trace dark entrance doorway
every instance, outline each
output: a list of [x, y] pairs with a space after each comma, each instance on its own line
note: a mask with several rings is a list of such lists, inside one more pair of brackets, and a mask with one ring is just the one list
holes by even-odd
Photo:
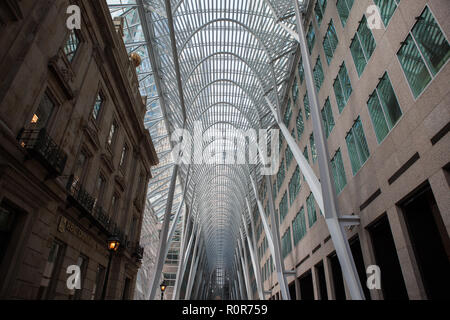
[[405, 220], [411, 242], [428, 299], [450, 299], [449, 288], [450, 287], [449, 238], [442, 219], [430, 186], [429, 184], [402, 205]]
[[318, 283], [318, 288], [320, 296], [320, 300], [328, 300], [328, 297], [326, 285], [326, 281], [324, 267], [323, 262], [319, 262], [315, 267], [317, 275]]
[[384, 216], [368, 227], [372, 242], [376, 263], [380, 267], [381, 273], [381, 289], [385, 300], [391, 300], [408, 299], [407, 293], [395, 246], [391, 230], [387, 216], [385, 214]]
[[314, 296], [313, 283], [311, 270], [309, 270], [301, 276], [299, 277], [300, 287], [301, 296], [301, 300], [314, 300]]
[[337, 256], [335, 252], [329, 257], [330, 261], [334, 287], [335, 297], [336, 300], [346, 300], [345, 290], [344, 285], [341, 267]]

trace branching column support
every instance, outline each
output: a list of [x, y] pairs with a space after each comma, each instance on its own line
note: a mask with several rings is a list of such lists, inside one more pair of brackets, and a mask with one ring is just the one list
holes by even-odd
[[306, 38], [303, 23], [303, 19], [300, 12], [299, 5], [297, 0], [293, 0], [296, 16], [298, 34], [304, 69], [308, 95], [311, 106], [311, 112], [315, 142], [317, 150], [320, 175], [321, 187], [323, 198], [323, 211], [328, 228], [340, 263], [344, 278], [349, 289], [352, 299], [357, 300], [364, 300], [364, 295], [357, 271], [347, 238], [343, 226], [341, 225], [337, 211], [337, 202], [335, 189], [331, 179], [331, 174], [328, 150], [320, 115], [319, 103], [314, 81], [310, 58], [306, 44]]
[[[268, 243], [269, 249], [274, 260], [275, 267], [280, 288], [281, 293], [283, 300], [290, 300], [290, 295], [288, 290], [286, 278], [284, 274], [284, 270], [283, 261], [281, 260], [280, 245], [279, 237], [278, 236], [278, 232], [274, 233], [270, 230], [263, 207], [258, 195], [256, 184], [251, 174], [250, 177], [258, 208], [265, 232]], [[271, 213], [271, 218], [272, 230], [274, 230], [275, 222], [275, 217], [273, 200], [270, 176], [266, 176], [266, 182], [268, 185], [267, 189], [269, 193], [269, 205]]]
[[253, 245], [251, 242], [249, 236], [248, 228], [246, 224], [244, 216], [242, 216], [243, 223], [245, 231], [247, 235], [247, 241], [254, 273], [257, 286], [258, 295], [260, 300], [264, 300], [264, 295], [263, 291], [264, 289], [262, 284], [260, 271], [259, 264], [259, 260], [257, 256], [256, 236], [255, 235], [253, 219], [251, 212], [251, 208], [248, 199], [246, 198], [247, 207], [250, 213], [251, 224], [252, 230], [252, 239]]
[[253, 294], [252, 294], [250, 278], [248, 266], [248, 262], [245, 248], [245, 244], [243, 234], [241, 228], [240, 231], [240, 236], [241, 238], [239, 242], [238, 240], [238, 244], [239, 250], [241, 254], [241, 263], [243, 270], [247, 293], [248, 300], [252, 300]]
[[163, 253], [166, 251], [167, 238], [169, 229], [170, 217], [172, 211], [172, 207], [175, 188], [179, 165], [175, 163], [170, 184], [168, 193], [168, 197], [164, 216], [164, 220], [161, 231], [158, 251], [157, 254], [158, 259], [157, 264], [155, 269], [155, 273], [151, 283], [149, 300], [153, 300], [155, 297], [156, 291], [159, 286], [159, 281], [161, 274], [165, 258]]

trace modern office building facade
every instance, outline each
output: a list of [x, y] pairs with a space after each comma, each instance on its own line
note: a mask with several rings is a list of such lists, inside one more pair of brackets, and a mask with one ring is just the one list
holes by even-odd
[[[139, 56], [129, 57], [122, 39], [122, 20], [112, 21], [106, 1], [1, 1], [0, 68], [3, 76], [0, 91], [0, 169], [1, 257], [0, 298], [8, 299], [101, 299], [103, 294], [105, 299], [133, 299], [136, 277], [143, 254], [140, 237], [143, 220], [147, 185], [152, 174], [150, 168], [159, 162], [149, 134], [144, 127], [145, 101], [139, 93], [136, 67], [139, 63]], [[73, 12], [67, 11], [70, 4], [80, 7], [81, 28], [69, 29], [66, 23]], [[105, 279], [108, 269], [108, 252], [107, 241], [111, 236], [120, 241], [119, 250], [113, 255], [106, 288]], [[69, 286], [67, 280], [74, 271], [70, 267], [80, 270], [80, 287]]]
[[[306, 36], [329, 154], [340, 214], [359, 216], [359, 224], [345, 228], [366, 299], [419, 299], [450, 298], [446, 288], [450, 285], [449, 269], [450, 151], [450, 87], [449, 42], [450, 24], [447, 18], [450, 11], [449, 1], [441, 0], [396, 1], [348, 0], [329, 1], [311, 1], [305, 16]], [[285, 269], [295, 271], [287, 277], [291, 299], [351, 299], [343, 279], [340, 266], [324, 219], [286, 141], [280, 138], [280, 168], [271, 186], [260, 185], [260, 195], [269, 213], [267, 188], [272, 188], [278, 217], [281, 248]], [[297, 49], [283, 105], [283, 121], [289, 129], [317, 175], [319, 171], [302, 58]], [[266, 298], [280, 299], [280, 289], [262, 224], [255, 207], [255, 219], [261, 272], [265, 290], [273, 293]], [[377, 265], [381, 271], [381, 289], [367, 289], [367, 267]], [[374, 4], [378, 5], [381, 21], [374, 20], [376, 11], [370, 9]], [[252, 293], [257, 296], [255, 284]]]

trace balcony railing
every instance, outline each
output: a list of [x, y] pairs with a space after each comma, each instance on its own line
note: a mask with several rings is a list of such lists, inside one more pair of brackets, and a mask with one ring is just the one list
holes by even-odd
[[27, 150], [28, 154], [37, 159], [49, 172], [53, 176], [58, 176], [62, 174], [64, 170], [67, 159], [67, 155], [51, 138], [47, 133], [45, 128], [36, 130], [30, 129], [22, 129], [19, 135], [19, 144]]
[[118, 238], [123, 249], [131, 249], [131, 243], [128, 239], [128, 237], [110, 217], [102, 207], [98, 205], [97, 200], [91, 195], [85, 189], [77, 178], [72, 175], [67, 180], [66, 189], [68, 193], [68, 201], [81, 211], [82, 215], [89, 219], [91, 223], [108, 236], [115, 236]]

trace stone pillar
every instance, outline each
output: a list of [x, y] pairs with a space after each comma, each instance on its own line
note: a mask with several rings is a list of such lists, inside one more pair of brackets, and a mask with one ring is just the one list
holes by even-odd
[[443, 221], [446, 228], [447, 233], [450, 234], [450, 196], [449, 198], [450, 190], [449, 184], [450, 180], [450, 176], [449, 172], [443, 169], [440, 169], [433, 175], [429, 178], [429, 182], [435, 199], [441, 215]]
[[406, 225], [403, 218], [403, 214], [400, 208], [394, 205], [387, 212], [388, 218], [396, 249], [405, 284], [410, 300], [427, 299], [425, 291], [420, 274], [419, 270], [410, 241]]

